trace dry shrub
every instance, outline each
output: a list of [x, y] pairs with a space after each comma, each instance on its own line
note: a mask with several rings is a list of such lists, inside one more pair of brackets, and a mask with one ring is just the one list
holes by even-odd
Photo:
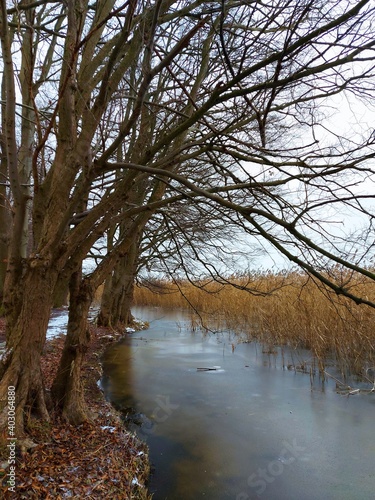
[[[213, 329], [228, 329], [235, 332], [247, 333], [250, 338], [255, 338], [263, 342], [310, 349], [318, 359], [333, 357], [340, 361], [343, 369], [363, 373], [364, 367], [375, 363], [375, 310], [365, 305], [357, 305], [346, 297], [338, 296], [324, 285], [299, 272], [288, 272], [272, 273], [268, 272], [245, 276], [233, 276], [220, 282], [209, 280], [193, 283], [186, 281], [175, 283], [164, 281], [148, 281], [146, 286], [137, 286], [135, 292], [135, 304], [196, 310], [203, 319], [206, 326]], [[326, 273], [329, 278], [352, 292], [364, 296], [375, 301], [375, 284], [362, 276], [352, 276], [337, 267]]]

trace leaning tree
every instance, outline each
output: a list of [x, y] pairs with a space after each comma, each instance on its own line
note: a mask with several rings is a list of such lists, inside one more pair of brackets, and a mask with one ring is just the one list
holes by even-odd
[[[369, 128], [348, 134], [330, 127], [326, 113], [337, 94], [371, 104], [375, 42], [371, 30], [374, 8], [371, 1], [332, 0], [282, 0], [264, 3], [235, 0], [213, 2], [160, 0], [34, 2], [25, 0], [12, 7], [1, 1], [0, 31], [2, 55], [2, 170], [6, 169], [6, 200], [13, 213], [3, 298], [7, 322], [7, 350], [1, 364], [1, 410], [6, 410], [7, 386], [16, 386], [17, 434], [23, 434], [25, 406], [48, 418], [40, 362], [54, 293], [59, 283], [70, 284], [70, 315], [67, 339], [52, 393], [68, 419], [76, 423], [86, 418], [80, 383], [80, 366], [87, 342], [86, 317], [93, 293], [121, 260], [136, 250], [153, 217], [163, 217], [170, 229], [179, 222], [178, 211], [185, 204], [202, 207], [213, 219], [227, 220], [252, 237], [269, 244], [316, 279], [359, 303], [375, 306], [371, 297], [355, 295], [341, 280], [323, 272], [327, 265], [336, 264], [374, 280], [374, 275], [366, 264], [373, 257], [373, 216], [368, 185], [373, 181], [374, 134]], [[364, 226], [361, 235], [331, 234], [329, 221], [342, 211], [360, 214]], [[107, 230], [114, 234], [107, 254], [90, 274], [82, 276], [81, 263]], [[25, 246], [25, 234], [31, 218], [32, 234]]]

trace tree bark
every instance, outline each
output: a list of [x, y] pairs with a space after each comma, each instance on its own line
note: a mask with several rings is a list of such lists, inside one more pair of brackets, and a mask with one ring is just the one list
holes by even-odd
[[112, 294], [112, 289], [113, 273], [111, 273], [106, 279], [104, 284], [103, 291], [101, 299], [100, 310], [98, 315], [97, 322], [98, 326], [107, 327], [111, 326], [111, 316]]
[[[26, 202], [20, 246], [20, 254], [22, 258], [26, 258], [29, 252], [29, 241], [30, 237], [29, 218], [31, 211], [31, 203], [32, 195], [30, 185], [32, 174], [32, 167], [33, 149], [35, 129], [35, 115], [33, 107], [32, 88], [34, 65], [34, 31], [30, 29], [26, 29], [23, 34], [21, 55], [22, 53], [20, 76], [20, 87], [22, 99], [21, 139], [18, 154], [18, 168], [21, 190]], [[34, 17], [34, 9], [28, 9], [25, 14], [28, 23], [31, 27]], [[30, 4], [32, 0], [28, 0], [26, 3]]]
[[11, 386], [15, 387], [16, 397], [16, 437], [23, 437], [25, 428], [25, 417], [32, 413], [46, 421], [50, 420], [45, 401], [44, 386], [40, 363], [41, 354], [43, 350], [50, 313], [51, 303], [51, 293], [55, 277], [53, 271], [40, 265], [27, 269], [25, 278], [21, 284], [22, 290], [17, 291], [19, 296], [23, 298], [18, 317], [11, 316], [10, 320], [15, 321], [14, 325], [8, 324], [6, 352], [0, 367], [0, 374], [2, 378], [0, 384], [0, 408], [1, 414], [0, 426], [5, 425], [8, 387]]
[[124, 260], [122, 267], [122, 275], [120, 278], [119, 283], [114, 298], [112, 309], [112, 321], [114, 325], [129, 325], [132, 321], [131, 309], [133, 302], [134, 283], [137, 269], [137, 252], [130, 252]]
[[58, 280], [55, 287], [53, 294], [53, 306], [54, 308], [58, 308], [69, 305], [68, 304], [69, 288], [65, 282], [64, 280]]
[[84, 396], [84, 390], [81, 378], [81, 369], [84, 357], [87, 350], [90, 339], [90, 335], [87, 323], [87, 318], [93, 295], [91, 287], [88, 280], [82, 279], [82, 271], [80, 270], [72, 274], [69, 288], [70, 294], [70, 302], [67, 335], [57, 374], [52, 386], [52, 397], [55, 405], [61, 409], [63, 417], [73, 425], [77, 425], [89, 419], [89, 415]]
[[[5, 183], [1, 183], [0, 186], [0, 303], [2, 302], [8, 257], [8, 250], [10, 238], [10, 231], [11, 223], [9, 199]], [[7, 175], [7, 164], [4, 141], [2, 136], [0, 136], [0, 146], [1, 150], [0, 165], [0, 174], [2, 179], [6, 179]]]
[[[10, 283], [9, 288], [20, 278], [22, 271], [22, 255], [21, 253], [24, 229], [27, 223], [27, 210], [26, 212], [28, 198], [23, 187], [19, 174], [17, 137], [16, 130], [16, 99], [15, 78], [12, 55], [12, 39], [7, 18], [6, 3], [1, 1], [0, 8], [0, 30], [1, 52], [3, 63], [2, 98], [6, 101], [2, 107], [2, 146], [4, 154], [3, 162], [6, 158], [7, 174], [5, 179], [9, 179], [9, 185], [11, 190], [13, 201], [12, 237], [9, 243], [7, 262], [6, 282]], [[3, 288], [7, 287], [5, 282]]]
[[120, 325], [128, 325], [132, 322], [131, 308], [133, 300], [134, 282], [137, 270], [138, 248], [139, 241], [135, 240], [132, 244], [127, 253], [117, 264], [112, 275], [106, 281], [102, 298], [100, 311], [98, 317], [98, 326], [111, 326], [115, 328]]
[[[1, 182], [0, 187], [0, 300], [2, 303], [8, 256], [8, 250], [10, 238], [10, 230], [11, 224], [9, 195], [7, 192], [7, 187], [5, 182]], [[2, 132], [0, 135], [0, 174], [2, 179], [7, 179], [8, 169], [6, 141]], [[1, 130], [5, 130], [5, 119], [6, 111], [5, 102], [6, 90], [3, 76], [1, 83], [1, 89], [0, 93], [1, 101]]]

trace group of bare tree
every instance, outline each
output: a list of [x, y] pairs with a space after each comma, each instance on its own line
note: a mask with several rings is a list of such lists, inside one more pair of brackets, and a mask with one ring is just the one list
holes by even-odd
[[[12, 3], [1, 0], [0, 21], [2, 85], [1, 89], [0, 272], [4, 311], [7, 324], [7, 350], [1, 362], [1, 409], [5, 415], [7, 386], [16, 386], [18, 436], [23, 435], [25, 408], [48, 420], [49, 416], [40, 366], [51, 306], [69, 288], [69, 327], [59, 369], [51, 391], [53, 403], [71, 423], [79, 423], [87, 418], [80, 377], [81, 363], [89, 341], [87, 314], [97, 287], [105, 282], [100, 321], [105, 324], [127, 321], [134, 280], [141, 265], [194, 275], [193, 269], [204, 269], [214, 277], [217, 270], [214, 263], [231, 259], [224, 242], [247, 234], [250, 247], [263, 241], [339, 294], [347, 295], [359, 304], [375, 305], [369, 297], [356, 295], [323, 270], [333, 264], [373, 280], [373, 208], [371, 204], [375, 136], [372, 129], [361, 125], [349, 135], [328, 127], [330, 107], [337, 94], [371, 108], [374, 90], [375, 42], [372, 31], [375, 8], [371, 0], [277, 0], [269, 2], [246, 0], [195, 1], [175, 0], [22, 1]], [[363, 225], [361, 235], [332, 235], [330, 223], [338, 213], [359, 215]], [[89, 272], [82, 272], [82, 262], [104, 242], [105, 249]]]

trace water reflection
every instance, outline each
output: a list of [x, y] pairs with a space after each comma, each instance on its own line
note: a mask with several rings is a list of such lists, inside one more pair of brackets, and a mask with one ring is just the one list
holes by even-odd
[[[151, 459], [155, 469], [151, 482], [154, 500], [192, 500], [203, 498], [211, 500], [284, 499], [374, 499], [375, 479], [373, 468], [375, 445], [373, 429], [374, 396], [360, 394], [348, 397], [336, 395], [334, 380], [328, 380], [324, 392], [317, 376], [311, 381], [309, 375], [282, 368], [292, 363], [296, 366], [296, 353], [283, 352], [284, 357], [267, 354], [256, 344], [240, 344], [233, 351], [231, 338], [224, 334], [212, 335], [191, 334], [183, 325], [186, 318], [156, 310], [137, 310], [136, 315], [151, 322], [149, 331], [138, 333], [109, 348], [104, 357], [104, 377], [102, 383], [108, 397], [120, 408], [133, 408], [129, 418], [134, 428], [149, 443]], [[198, 367], [221, 366], [219, 370], [197, 371]]]

